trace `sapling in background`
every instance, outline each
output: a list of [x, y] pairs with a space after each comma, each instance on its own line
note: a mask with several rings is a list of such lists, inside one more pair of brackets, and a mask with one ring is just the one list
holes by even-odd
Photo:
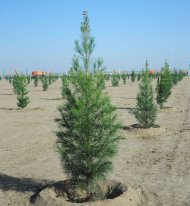
[[138, 72], [137, 77], [137, 81], [140, 81], [141, 77], [142, 77], [142, 73], [140, 72]]
[[53, 77], [54, 78], [52, 74], [49, 74], [48, 79], [48, 85], [51, 85], [53, 81]]
[[49, 84], [49, 80], [48, 76], [44, 75], [46, 76], [42, 76], [41, 79], [43, 90], [44, 91], [46, 91], [48, 88]]
[[7, 81], [8, 81], [9, 77], [7, 74], [5, 77], [4, 75], [4, 79]]
[[19, 79], [19, 75], [17, 74], [13, 76], [12, 80], [13, 90], [14, 94], [18, 94], [17, 93], [19, 90], [20, 84]]
[[64, 74], [63, 74], [61, 79], [62, 81], [61, 92], [62, 98], [65, 98], [66, 96], [66, 94], [69, 83], [68, 77]]
[[98, 73], [99, 78], [98, 85], [99, 83], [98, 87], [101, 86], [102, 86], [102, 89], [106, 88], [105, 87], [105, 74], [104, 76], [103, 72], [105, 69], [103, 66], [103, 59], [99, 58], [94, 62], [93, 67], [93, 72], [97, 75]]
[[27, 84], [29, 85], [31, 81], [31, 76], [29, 75], [27, 75]]
[[133, 82], [134, 84], [136, 77], [136, 73], [135, 75], [134, 69], [131, 74], [131, 82]]
[[39, 77], [37, 76], [35, 76], [33, 77], [34, 81], [34, 86], [37, 87], [39, 83]]
[[15, 86], [17, 96], [18, 104], [17, 102], [18, 107], [23, 108], [27, 106], [30, 101], [29, 98], [29, 96], [27, 96], [28, 92], [26, 88], [27, 84], [27, 78], [23, 75], [22, 74], [20, 75], [16, 74], [15, 77], [16, 81]]
[[167, 99], [171, 93], [171, 90], [173, 82], [172, 75], [169, 68], [169, 65], [166, 60], [163, 68], [162, 68], [159, 76], [157, 80], [156, 93], [157, 91], [157, 102], [160, 106], [160, 108], [163, 108], [163, 102], [164, 104], [167, 100]]
[[145, 71], [143, 72], [141, 81], [139, 85], [139, 92], [137, 95], [137, 102], [135, 110], [132, 112], [135, 116], [135, 117], [143, 128], [147, 128], [151, 127], [155, 125], [156, 115], [156, 107], [154, 104], [153, 90], [152, 88], [151, 79], [149, 76], [148, 61], [146, 61], [145, 67]]
[[112, 86], [118, 86], [119, 84], [120, 79], [116, 73], [113, 73], [111, 77]]
[[105, 78], [106, 80], [110, 80], [111, 75], [109, 74], [105, 74]]
[[8, 78], [9, 83], [12, 84], [12, 79], [14, 78], [10, 75]]
[[123, 73], [122, 73], [121, 77], [123, 80], [123, 84], [126, 84], [127, 74]]

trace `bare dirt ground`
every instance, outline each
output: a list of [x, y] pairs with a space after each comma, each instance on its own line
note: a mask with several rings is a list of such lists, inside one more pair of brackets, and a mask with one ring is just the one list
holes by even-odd
[[[138, 83], [128, 83], [123, 86], [121, 81], [119, 87], [111, 87], [110, 81], [107, 83], [106, 92], [111, 98], [112, 102], [117, 107], [118, 117], [122, 122], [125, 129], [121, 131], [124, 138], [120, 143], [118, 154], [114, 160], [114, 169], [109, 179], [114, 179], [137, 187], [141, 187], [146, 198], [146, 206], [190, 206], [190, 78], [186, 76], [183, 80], [173, 87], [172, 94], [166, 104], [166, 108], [158, 111], [157, 124], [161, 127], [143, 130], [131, 127], [138, 122], [135, 119], [129, 112], [130, 109], [135, 107]], [[56, 137], [54, 133], [57, 129], [57, 125], [53, 120], [59, 116], [56, 107], [65, 101], [60, 99], [60, 80], [50, 86], [49, 91], [43, 92], [41, 85], [34, 87], [32, 82], [28, 87], [31, 102], [26, 109], [18, 110], [16, 103], [16, 97], [13, 93], [11, 85], [3, 79], [0, 82], [0, 184], [0, 206], [26, 206], [30, 205], [29, 200], [30, 196], [44, 183], [58, 181], [66, 179], [59, 160], [59, 155], [56, 151], [55, 143]]]

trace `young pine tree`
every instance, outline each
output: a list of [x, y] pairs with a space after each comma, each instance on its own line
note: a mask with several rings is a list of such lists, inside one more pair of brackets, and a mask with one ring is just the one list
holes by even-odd
[[62, 82], [61, 92], [62, 98], [63, 98], [67, 97], [66, 96], [67, 89], [69, 84], [69, 81], [67, 76], [63, 74], [62, 78], [61, 76]]
[[121, 77], [123, 80], [123, 84], [126, 84], [127, 74], [123, 73], [122, 73]]
[[47, 76], [42, 76], [41, 79], [43, 90], [44, 91], [46, 91], [48, 89], [49, 83], [49, 77]]
[[34, 81], [34, 86], [37, 87], [39, 82], [39, 77], [37, 76], [35, 76], [33, 77]]
[[178, 74], [177, 70], [173, 70], [172, 77], [174, 86], [175, 85], [178, 83], [179, 79], [179, 72]]
[[31, 80], [31, 76], [29, 75], [27, 75], [27, 84], [30, 84]]
[[[92, 72], [91, 65], [91, 56], [95, 46], [94, 39], [90, 34], [90, 28], [88, 15], [85, 11], [84, 16], [84, 20], [81, 25], [81, 44], [79, 41], [75, 41], [75, 49], [79, 56], [81, 61], [76, 56], [73, 60], [73, 65], [69, 75], [69, 84], [66, 91], [66, 104], [59, 107], [60, 117], [58, 121], [59, 125], [59, 130], [56, 134], [58, 138], [58, 146], [64, 170], [71, 179], [74, 186], [78, 185], [86, 191], [86, 198], [94, 199], [98, 191], [96, 189], [96, 185], [99, 180], [106, 178], [107, 174], [112, 169], [112, 164], [111, 160], [117, 150], [117, 144], [120, 138], [120, 136], [116, 133], [121, 126], [116, 119], [116, 108], [112, 106], [108, 97], [103, 95], [103, 87], [101, 78], [101, 74], [100, 70]], [[74, 201], [81, 201], [80, 198]]]
[[23, 75], [15, 75], [17, 76], [16, 79], [17, 77], [16, 91], [18, 103], [17, 102], [18, 107], [19, 107], [23, 108], [27, 106], [30, 101], [29, 102], [29, 97], [27, 96], [28, 92], [26, 88], [27, 84], [27, 78]]
[[111, 77], [112, 86], [116, 86], [115, 87], [119, 85], [119, 82], [120, 80], [117, 74], [115, 73], [113, 73]]
[[[14, 94], [17, 94], [18, 90], [19, 92], [20, 83], [20, 79], [19, 81], [20, 76], [17, 74], [13, 76], [12, 80], [13, 90]], [[9, 78], [10, 78], [10, 77], [9, 76]]]
[[137, 104], [135, 109], [133, 112], [136, 118], [139, 122], [142, 127], [145, 128], [153, 127], [156, 119], [156, 108], [153, 101], [154, 101], [152, 85], [151, 84], [151, 80], [149, 76], [148, 62], [146, 60], [146, 64], [145, 66], [146, 68], [142, 75], [142, 78], [140, 83], [139, 86], [140, 91], [139, 92], [137, 95]]
[[160, 108], [163, 108], [163, 102], [164, 104], [171, 93], [171, 90], [173, 82], [171, 73], [169, 69], [169, 65], [166, 61], [164, 65], [164, 66], [161, 70], [160, 74], [157, 80], [156, 93], [157, 91], [157, 102], [160, 106]]
[[142, 76], [142, 73], [140, 71], [137, 75], [137, 81], [141, 81], [140, 80]]
[[135, 82], [136, 76], [135, 71], [134, 73], [134, 69], [131, 74], [131, 81], [134, 82]]

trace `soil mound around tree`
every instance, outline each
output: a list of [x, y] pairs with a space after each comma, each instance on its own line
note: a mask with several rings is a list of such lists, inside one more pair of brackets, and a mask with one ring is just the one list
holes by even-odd
[[[145, 199], [141, 188], [137, 187], [138, 188], [112, 180], [104, 183], [98, 184], [98, 190], [99, 200], [93, 201], [90, 199], [86, 199], [86, 194], [84, 190], [71, 186], [69, 181], [65, 180], [65, 181], [56, 182], [56, 183], [48, 185], [33, 195], [30, 200], [35, 206], [77, 206], [77, 205], [82, 206], [88, 205], [93, 206], [130, 206], [140, 206], [144, 205]], [[73, 201], [77, 197], [84, 200], [82, 203], [77, 203]], [[99, 194], [101, 191], [101, 195]]]

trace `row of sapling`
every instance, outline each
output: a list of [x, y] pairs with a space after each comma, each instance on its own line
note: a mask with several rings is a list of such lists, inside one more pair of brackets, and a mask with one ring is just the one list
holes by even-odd
[[180, 70], [181, 71], [177, 71], [175, 68], [172, 74], [173, 84], [175, 85], [180, 81], [182, 80], [185, 75], [185, 73], [184, 72]]
[[39, 76], [35, 76], [33, 77], [34, 81], [34, 85], [36, 88], [39, 84], [39, 80], [41, 81], [43, 89], [43, 91], [46, 91], [48, 89], [49, 85], [50, 85], [56, 81], [59, 77], [58, 75], [48, 74], [50, 75]]
[[[126, 83], [128, 77], [129, 80], [130, 78], [132, 83], [136, 81], [134, 80], [140, 81], [142, 74], [142, 72], [138, 72], [137, 75], [134, 70], [130, 73], [132, 74], [126, 73], [119, 74], [113, 73], [113, 74], [109, 76], [108, 81], [111, 76], [111, 80], [112, 86], [117, 86], [119, 85], [120, 77], [123, 81], [123, 84], [127, 84]], [[108, 75], [106, 76], [108, 77]]]
[[159, 104], [160, 108], [163, 108], [163, 105], [167, 100], [171, 93], [172, 86], [177, 84], [178, 82], [182, 80], [185, 75], [184, 72], [180, 71], [178, 73], [175, 69], [172, 74], [169, 68], [169, 65], [166, 60], [164, 66], [161, 70], [157, 80], [156, 92], [157, 94], [157, 103]]
[[[156, 106], [154, 103], [154, 99], [153, 90], [151, 82], [152, 80], [152, 76], [150, 75], [150, 71], [148, 68], [148, 63], [146, 60], [145, 70], [142, 74], [142, 76], [141, 81], [139, 85], [139, 92], [137, 95], [137, 102], [136, 107], [132, 112], [135, 116], [135, 117], [143, 128], [147, 128], [152, 127], [155, 125], [156, 115]], [[159, 103], [160, 108], [163, 108], [163, 102], [164, 104], [167, 100], [167, 99], [171, 93], [171, 89], [174, 83], [176, 85], [178, 80], [183, 78], [184, 74], [183, 72], [176, 72], [172, 74], [169, 68], [169, 63], [165, 62], [164, 66], [161, 70], [161, 71], [157, 80], [157, 84], [156, 88], [157, 98], [156, 98], [158, 105]]]
[[[116, 112], [116, 108], [111, 103], [109, 98], [103, 94], [104, 82], [102, 79], [103, 74], [101, 69], [98, 64], [94, 70], [92, 67], [91, 56], [95, 46], [94, 39], [91, 35], [89, 21], [87, 12], [84, 12], [84, 20], [81, 24], [81, 42], [75, 40], [75, 49], [78, 56], [74, 56], [72, 69], [69, 73], [69, 84], [65, 84], [65, 90], [64, 94], [66, 99], [66, 103], [59, 107], [60, 119], [57, 120], [59, 125], [59, 130], [56, 134], [58, 138], [58, 147], [61, 158], [62, 165], [70, 180], [70, 184], [74, 190], [72, 196], [70, 196], [71, 201], [77, 202], [90, 201], [94, 200], [103, 195], [98, 186], [98, 183], [106, 178], [112, 167], [112, 157], [116, 154], [118, 141], [120, 140], [120, 136], [117, 133], [121, 126], [117, 119]], [[77, 194], [77, 188], [83, 191], [82, 194]]]

